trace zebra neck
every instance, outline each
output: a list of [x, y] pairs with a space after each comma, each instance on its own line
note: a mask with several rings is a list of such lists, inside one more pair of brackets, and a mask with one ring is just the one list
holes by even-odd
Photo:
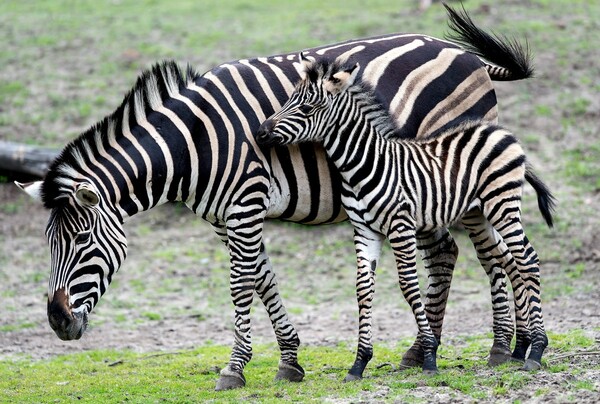
[[366, 175], [370, 172], [375, 160], [387, 153], [387, 149], [394, 148], [395, 142], [386, 141], [385, 137], [395, 130], [386, 111], [369, 99], [365, 104], [363, 98], [354, 96], [340, 102], [345, 105], [338, 109], [340, 115], [331, 120], [333, 127], [328, 130], [323, 143], [327, 153], [334, 163], [342, 176], [348, 177], [353, 183], [363, 179], [361, 173]]
[[[206, 136], [206, 131], [199, 118], [195, 115], [188, 104], [165, 102], [160, 106], [150, 110], [136, 109], [135, 114], [125, 107], [122, 120], [116, 120], [99, 129], [103, 129], [103, 137], [97, 136], [94, 147], [95, 163], [91, 164], [92, 174], [106, 191], [110, 200], [125, 220], [139, 212], [148, 210], [167, 202], [184, 201], [194, 198], [198, 179], [204, 176], [201, 172], [199, 145], [210, 142], [201, 140]], [[179, 99], [184, 99], [183, 95], [178, 95]]]

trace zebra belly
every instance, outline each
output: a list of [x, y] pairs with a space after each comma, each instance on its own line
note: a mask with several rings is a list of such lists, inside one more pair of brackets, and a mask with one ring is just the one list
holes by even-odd
[[329, 161], [321, 144], [303, 144], [271, 149], [271, 187], [269, 197], [269, 208], [267, 214], [267, 218], [291, 221], [306, 224], [322, 224], [335, 223], [347, 220], [348, 216], [342, 205], [340, 188], [341, 184], [341, 178]]

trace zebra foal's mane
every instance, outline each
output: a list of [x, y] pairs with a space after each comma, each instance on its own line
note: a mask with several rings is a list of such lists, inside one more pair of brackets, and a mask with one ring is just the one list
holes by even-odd
[[[377, 97], [374, 88], [367, 82], [362, 80], [361, 70], [356, 79], [345, 91], [349, 92], [356, 101], [362, 108], [367, 107], [373, 123], [377, 128], [378, 133], [385, 138], [399, 138], [399, 128], [393, 120], [388, 110]], [[321, 86], [325, 80], [331, 80], [333, 75], [339, 72], [350, 70], [356, 65], [349, 61], [336, 59], [332, 61], [322, 58], [315, 61], [305, 69], [307, 85]]]
[[124, 120], [128, 120], [131, 128], [141, 114], [147, 115], [152, 109], [157, 108], [170, 98], [177, 94], [191, 82], [198, 78], [199, 74], [188, 65], [185, 73], [175, 61], [164, 61], [154, 65], [139, 76], [134, 86], [125, 96], [120, 106], [111, 114], [102, 119], [69, 143], [65, 147], [51, 165], [42, 185], [42, 200], [45, 207], [51, 209], [61, 205], [60, 198], [65, 195], [61, 188], [76, 179], [77, 173], [89, 158], [97, 153], [98, 142], [106, 144], [111, 136], [117, 139], [122, 136], [121, 127]]

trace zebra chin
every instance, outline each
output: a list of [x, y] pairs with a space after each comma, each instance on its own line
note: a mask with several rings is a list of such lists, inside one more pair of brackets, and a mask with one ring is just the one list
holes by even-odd
[[263, 133], [259, 133], [257, 137], [257, 141], [259, 145], [269, 147], [276, 146], [284, 144], [284, 141], [283, 137], [279, 135]]
[[61, 340], [76, 340], [81, 338], [87, 328], [88, 322], [88, 311], [86, 306], [82, 306], [82, 310], [74, 310], [68, 303], [68, 298], [63, 289], [59, 289], [54, 294], [53, 299], [48, 301], [48, 318], [50, 326]]

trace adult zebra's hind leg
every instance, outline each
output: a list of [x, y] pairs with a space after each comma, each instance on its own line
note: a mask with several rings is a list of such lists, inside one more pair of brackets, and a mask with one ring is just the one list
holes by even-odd
[[344, 379], [345, 382], [362, 379], [364, 370], [371, 359], [373, 355], [372, 334], [372, 303], [374, 295], [375, 273], [381, 250], [382, 244], [385, 238], [382, 234], [372, 232], [371, 230], [360, 229], [355, 227], [354, 238], [357, 260], [357, 268], [356, 291], [358, 305], [359, 319], [359, 323], [358, 344], [356, 358], [353, 365]]
[[[432, 331], [439, 343], [441, 339], [442, 328], [448, 296], [454, 268], [458, 254], [458, 248], [447, 229], [443, 228], [430, 232], [417, 234], [417, 242], [428, 278], [427, 289], [425, 300], [425, 311]], [[424, 358], [424, 351], [422, 345], [422, 337], [419, 333], [415, 342], [403, 356], [400, 367], [422, 367]]]

